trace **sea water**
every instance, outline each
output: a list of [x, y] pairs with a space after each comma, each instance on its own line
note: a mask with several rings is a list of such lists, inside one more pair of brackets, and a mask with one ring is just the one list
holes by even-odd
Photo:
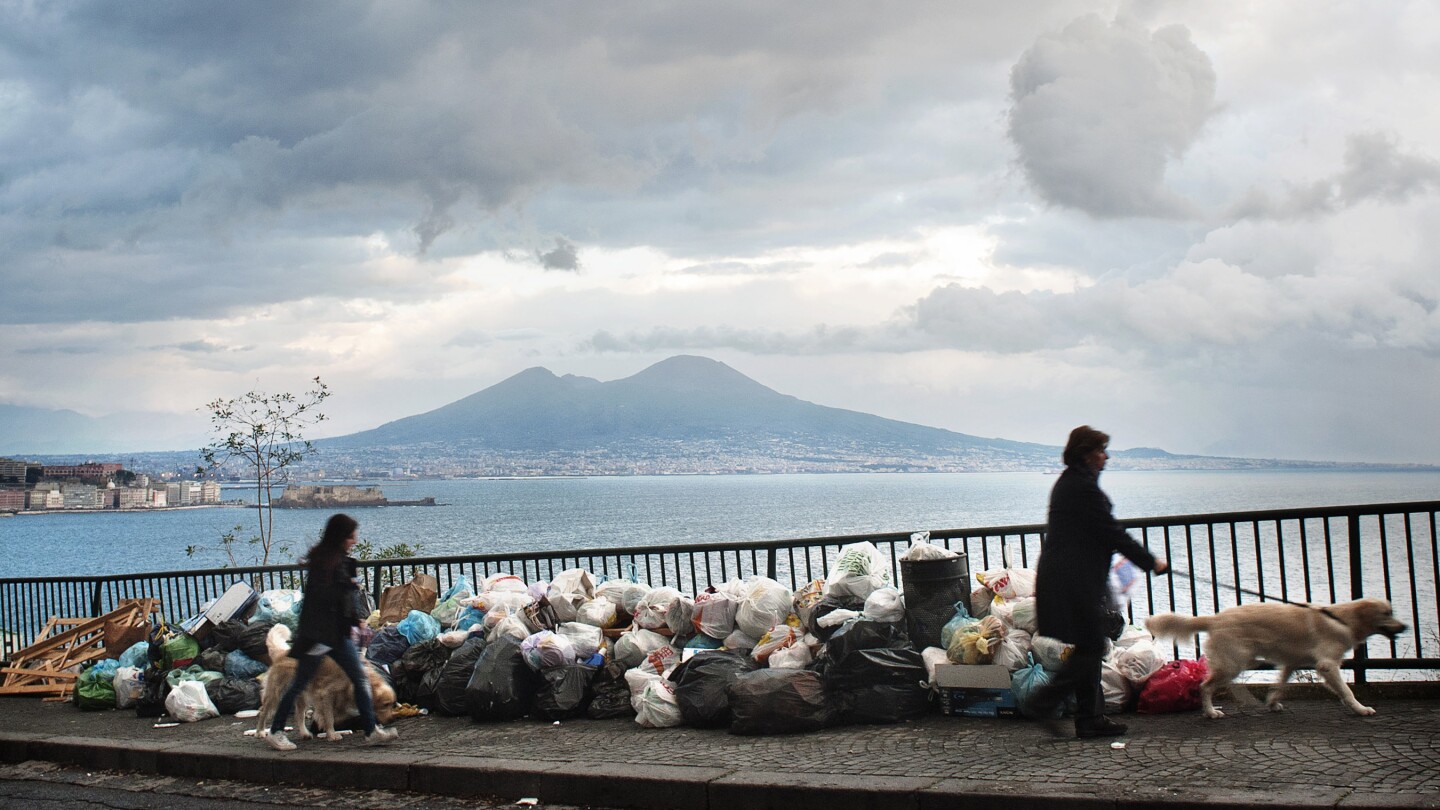
[[[891, 474], [605, 477], [349, 482], [380, 486], [392, 501], [436, 497], [439, 507], [362, 507], [350, 511], [360, 523], [360, 538], [379, 548], [405, 542], [427, 556], [749, 541], [1043, 523], [1053, 473]], [[0, 519], [0, 577], [92, 575], [213, 568], [227, 563], [220, 547], [220, 535], [239, 526], [235, 548], [241, 565], [258, 562], [259, 548], [245, 541], [256, 534], [259, 519], [253, 506], [154, 511], [24, 515]], [[1440, 472], [1268, 471], [1109, 471], [1100, 483], [1113, 500], [1117, 517], [1126, 518], [1440, 499]], [[316, 540], [330, 510], [275, 510], [275, 544], [270, 563], [291, 562]], [[224, 498], [255, 500], [254, 490], [226, 487]]]

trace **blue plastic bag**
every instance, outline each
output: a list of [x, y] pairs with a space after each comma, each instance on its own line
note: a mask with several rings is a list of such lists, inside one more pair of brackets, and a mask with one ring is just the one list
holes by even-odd
[[[1037, 691], [1051, 682], [1055, 674], [1046, 670], [1030, 656], [1031, 664], [1014, 672], [1011, 677], [1011, 686], [1017, 707], [1023, 716], [1034, 719], [1049, 719], [1039, 717], [1034, 708], [1033, 697]], [[1052, 717], [1059, 717], [1067, 710], [1074, 710], [1074, 699], [1072, 695], [1060, 702], [1051, 714]]]
[[473, 589], [466, 576], [462, 574], [440, 597], [438, 602], [442, 603], [454, 597], [458, 597], [462, 599], [475, 595]]
[[149, 662], [148, 656], [149, 642], [144, 640], [137, 642], [122, 653], [118, 661], [118, 666], [131, 667], [138, 669], [145, 669]]
[[436, 619], [427, 613], [415, 610], [411, 610], [407, 617], [399, 622], [395, 628], [413, 645], [436, 637], [440, 631], [440, 624]]
[[975, 620], [971, 616], [964, 601], [956, 601], [955, 606], [955, 612], [951, 619], [942, 627], [940, 636], [941, 648], [948, 650], [954, 633]]
[[242, 651], [237, 649], [227, 654], [224, 667], [224, 674], [231, 678], [256, 678], [267, 670], [266, 665], [251, 658]]
[[469, 630], [478, 625], [483, 626], [485, 615], [485, 611], [475, 607], [466, 607], [461, 612], [455, 624], [455, 629], [460, 630]]

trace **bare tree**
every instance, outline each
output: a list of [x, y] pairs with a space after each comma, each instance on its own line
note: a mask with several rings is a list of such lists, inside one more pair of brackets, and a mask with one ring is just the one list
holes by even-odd
[[261, 548], [260, 565], [268, 564], [273, 541], [273, 488], [289, 481], [290, 468], [315, 451], [312, 443], [303, 436], [304, 429], [327, 419], [318, 408], [330, 394], [327, 387], [318, 376], [313, 379], [314, 387], [299, 396], [289, 393], [269, 394], [253, 390], [233, 399], [220, 398], [204, 405], [211, 415], [211, 428], [215, 439], [200, 451], [208, 468], [215, 469], [233, 459], [239, 459], [249, 468], [256, 485], [256, 506], [260, 533], [250, 541]]

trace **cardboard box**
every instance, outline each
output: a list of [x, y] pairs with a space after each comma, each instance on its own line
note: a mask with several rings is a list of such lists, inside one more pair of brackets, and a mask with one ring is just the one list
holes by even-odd
[[942, 714], [953, 716], [992, 717], [1018, 717], [1019, 713], [1011, 688], [1010, 672], [1002, 665], [971, 665], [941, 664], [936, 667], [935, 682], [939, 694]]
[[233, 618], [245, 619], [248, 614], [247, 609], [258, 603], [258, 597], [251, 586], [243, 582], [236, 582], [230, 587], [204, 611], [205, 619], [212, 624], [220, 624]]
[[217, 625], [234, 618], [247, 619], [259, 602], [259, 596], [250, 585], [243, 582], [235, 582], [224, 593], [205, 608], [203, 612], [183, 622], [181, 626], [187, 633], [202, 639]]

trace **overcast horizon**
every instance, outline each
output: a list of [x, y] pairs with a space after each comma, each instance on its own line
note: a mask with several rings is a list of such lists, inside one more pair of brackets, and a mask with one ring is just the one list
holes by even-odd
[[311, 439], [348, 434], [447, 405], [533, 366], [604, 380], [624, 378], [677, 353], [711, 357], [773, 389], [811, 402], [986, 437], [1058, 445], [1083, 422], [1111, 432], [1115, 448], [1156, 447], [1181, 454], [1390, 463], [1440, 464], [1440, 108], [1440, 7], [1430, 3], [937, 2], [390, 4], [0, 2], [0, 404], [107, 415], [161, 413], [168, 439], [206, 441], [205, 402], [251, 390], [302, 392], [318, 374], [334, 392]]

